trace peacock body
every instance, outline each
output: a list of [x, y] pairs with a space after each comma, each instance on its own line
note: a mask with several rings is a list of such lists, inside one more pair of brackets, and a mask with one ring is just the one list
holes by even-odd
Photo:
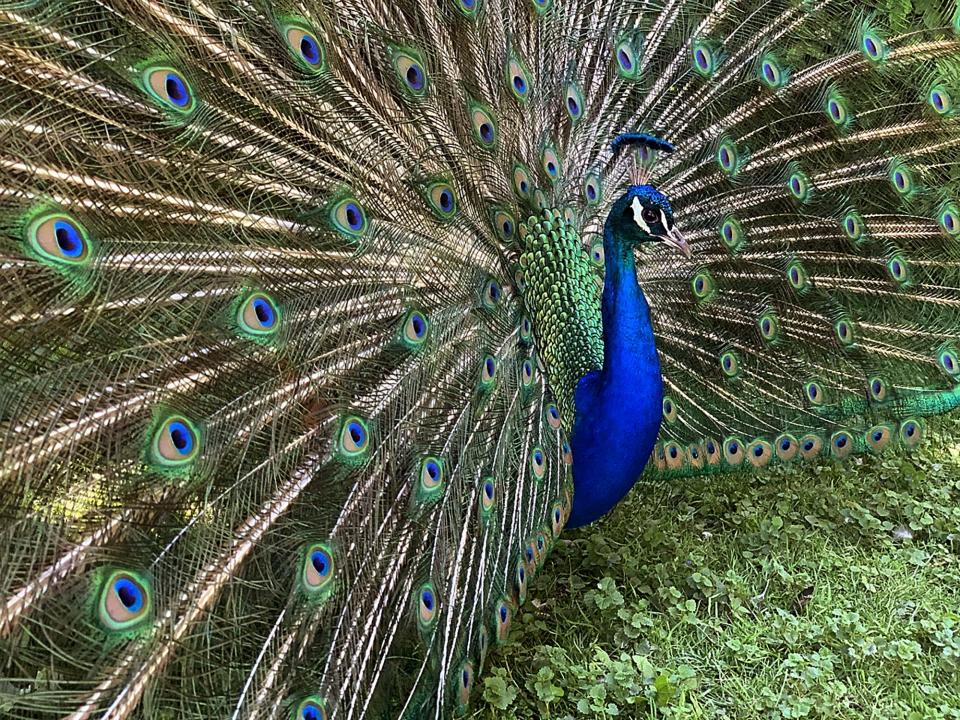
[[466, 706], [490, 644], [503, 640], [532, 579], [564, 526], [592, 522], [613, 507], [644, 471], [650, 480], [869, 452], [906, 451], [922, 440], [925, 418], [960, 404], [960, 154], [960, 11], [947, 2], [918, 28], [889, 28], [865, 6], [830, 0], [627, 0], [351, 0], [323, 3], [295, 0], [8, 0], [0, 3], [0, 538], [0, 708], [10, 718], [441, 717]]

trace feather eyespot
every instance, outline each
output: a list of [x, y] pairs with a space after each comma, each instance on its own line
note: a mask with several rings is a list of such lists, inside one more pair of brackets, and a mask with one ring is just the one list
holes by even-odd
[[900, 425], [899, 431], [900, 439], [904, 446], [911, 448], [916, 447], [922, 441], [924, 433], [924, 429], [919, 419], [907, 418]]
[[335, 575], [335, 565], [332, 551], [330, 547], [321, 543], [317, 543], [305, 548], [301, 577], [303, 590], [314, 597], [327, 596], [332, 588], [332, 582]]
[[497, 141], [497, 125], [492, 115], [485, 107], [478, 105], [474, 105], [471, 109], [471, 117], [474, 140], [485, 148], [491, 148], [495, 146]]
[[491, 476], [483, 477], [481, 483], [480, 502], [481, 516], [484, 520], [489, 518], [495, 506], [495, 479]]
[[494, 211], [493, 220], [493, 224], [496, 231], [501, 240], [506, 243], [512, 242], [515, 238], [516, 226], [516, 222], [513, 216], [509, 213], [502, 210]]
[[734, 143], [729, 140], [723, 140], [719, 146], [716, 155], [717, 162], [723, 172], [728, 175], [733, 175], [737, 172], [740, 161], [739, 153]]
[[589, 258], [592, 265], [597, 268], [602, 268], [604, 265], [604, 257], [605, 259], [603, 244], [602, 240], [597, 239], [591, 245], [589, 253]]
[[417, 618], [418, 625], [422, 634], [426, 635], [430, 633], [435, 625], [438, 613], [439, 600], [437, 596], [435, 588], [432, 582], [426, 582], [414, 593]]
[[855, 242], [860, 241], [864, 236], [864, 224], [860, 215], [854, 211], [849, 211], [843, 218], [842, 224], [844, 232], [849, 239]]
[[250, 295], [240, 302], [237, 312], [236, 320], [238, 328], [243, 334], [258, 337], [273, 335], [278, 329], [280, 325], [280, 315], [277, 305], [267, 294], [257, 292]]
[[428, 87], [428, 78], [423, 61], [419, 53], [411, 49], [390, 48], [392, 63], [402, 89], [410, 95], [420, 98], [426, 94]]
[[563, 463], [567, 465], [571, 465], [573, 461], [572, 454], [572, 449], [567, 441], [563, 441], [561, 444], [561, 458]]
[[770, 55], [764, 55], [761, 59], [758, 74], [760, 81], [769, 88], [775, 90], [781, 88], [786, 85], [788, 73], [780, 64], [774, 56]]
[[938, 115], [943, 116], [952, 115], [954, 110], [952, 95], [943, 85], [935, 85], [930, 90], [927, 97], [928, 106]]
[[538, 15], [542, 15], [548, 12], [552, 8], [553, 4], [553, 0], [531, 0], [535, 11]]
[[887, 384], [882, 378], [874, 377], [870, 379], [868, 386], [868, 391], [871, 399], [877, 402], [883, 402], [887, 396]]
[[725, 440], [723, 448], [724, 458], [728, 465], [735, 466], [739, 466], [743, 461], [745, 453], [743, 442], [738, 438], [732, 437]]
[[425, 458], [421, 463], [420, 472], [420, 484], [422, 489], [427, 492], [433, 493], [441, 489], [444, 482], [444, 465], [440, 458], [430, 456]]
[[489, 389], [495, 383], [497, 374], [498, 366], [497, 359], [493, 356], [488, 354], [482, 359], [480, 377], [481, 389]]
[[776, 343], [779, 339], [779, 324], [776, 316], [771, 311], [763, 314], [758, 318], [757, 325], [761, 336], [766, 342], [771, 344]]
[[833, 124], [839, 127], [844, 127], [850, 124], [852, 117], [847, 101], [837, 93], [831, 93], [826, 102], [825, 107], [825, 111]]
[[369, 449], [369, 431], [365, 422], [357, 416], [348, 416], [342, 421], [339, 437], [339, 449], [342, 455], [353, 460], [360, 457]]
[[805, 395], [809, 402], [815, 406], [819, 406], [825, 403], [826, 394], [820, 382], [815, 380], [811, 380], [804, 384]]
[[676, 404], [670, 396], [665, 396], [662, 401], [662, 413], [663, 417], [667, 422], [672, 424], [677, 420], [678, 414], [678, 409]]
[[704, 77], [710, 77], [715, 73], [719, 65], [720, 57], [716, 50], [709, 43], [699, 40], [692, 43], [691, 52], [694, 72]]
[[726, 217], [722, 223], [719, 230], [720, 238], [723, 245], [732, 253], [736, 253], [742, 246], [745, 240], [745, 235], [743, 227], [739, 220], [733, 217]]
[[515, 57], [511, 57], [508, 61], [506, 67], [506, 79], [508, 86], [514, 97], [524, 103], [529, 98], [530, 90], [530, 83], [529, 74], [523, 64]]
[[892, 280], [900, 286], [903, 287], [910, 285], [910, 267], [903, 255], [897, 254], [890, 259], [886, 264], [887, 270]]
[[516, 562], [515, 577], [515, 591], [518, 604], [522, 606], [525, 602], [526, 598], [527, 588], [528, 572], [526, 568], [525, 562], [523, 557]]
[[546, 407], [545, 414], [547, 423], [550, 428], [556, 430], [561, 428], [561, 418], [557, 406], [553, 403], [549, 403]]
[[429, 328], [429, 324], [424, 314], [417, 310], [411, 309], [403, 316], [401, 324], [400, 337], [402, 343], [411, 348], [418, 348], [424, 344], [427, 339]]
[[484, 285], [481, 294], [481, 302], [486, 309], [491, 310], [497, 307], [503, 299], [503, 290], [499, 282], [493, 278], [489, 278]]
[[707, 301], [712, 298], [715, 290], [714, 280], [708, 270], [702, 270], [695, 275], [691, 282], [692, 291], [696, 299], [700, 301]]
[[539, 447], [534, 447], [530, 456], [530, 464], [531, 472], [536, 481], [542, 480], [546, 472], [546, 458], [543, 450]]
[[942, 371], [951, 377], [955, 377], [960, 374], [960, 357], [952, 345], [946, 344], [940, 348], [937, 354], [937, 358]]
[[149, 620], [152, 614], [152, 589], [147, 577], [123, 569], [105, 573], [101, 573], [103, 580], [98, 603], [98, 617], [103, 628], [111, 632], [127, 632], [135, 629]]
[[551, 510], [551, 528], [554, 538], [559, 537], [562, 531], [564, 523], [564, 515], [562, 507], [559, 502], [555, 502]]
[[893, 162], [887, 175], [893, 187], [898, 194], [905, 197], [911, 195], [914, 191], [914, 180], [912, 171], [904, 164], [900, 162]]
[[427, 198], [431, 208], [437, 216], [444, 220], [448, 220], [456, 214], [457, 208], [456, 196], [452, 187], [447, 182], [436, 182], [427, 187]]
[[522, 342], [529, 343], [532, 341], [533, 337], [532, 323], [528, 317], [524, 317], [521, 321], [520, 328], [520, 337]]
[[153, 460], [159, 465], [168, 468], [181, 467], [190, 463], [197, 458], [200, 448], [200, 443], [197, 430], [190, 421], [181, 416], [171, 416], [161, 423], [153, 438], [152, 451]]
[[728, 351], [721, 354], [720, 359], [720, 366], [723, 374], [729, 378], [734, 378], [738, 376], [740, 369], [740, 363], [737, 354], [732, 351]]
[[664, 455], [667, 468], [674, 470], [678, 470], [683, 466], [684, 454], [678, 444], [672, 441], [664, 443]]
[[507, 640], [512, 621], [513, 613], [511, 606], [508, 600], [504, 598], [497, 603], [494, 609], [494, 622], [496, 630], [496, 641], [501, 644]]
[[65, 214], [55, 213], [40, 216], [29, 225], [27, 231], [27, 242], [29, 247], [43, 259], [52, 260], [62, 265], [80, 266], [87, 263], [92, 256], [91, 245], [86, 229], [75, 219]]
[[177, 70], [167, 67], [152, 67], [144, 71], [143, 76], [144, 86], [149, 94], [167, 108], [183, 114], [187, 114], [193, 111], [196, 105], [192, 89], [187, 81]]
[[789, 283], [793, 289], [801, 293], [805, 291], [809, 288], [810, 282], [809, 277], [803, 264], [798, 261], [794, 260], [787, 266], [786, 275]]
[[834, 433], [831, 437], [830, 447], [832, 455], [837, 459], [843, 459], [849, 456], [855, 450], [855, 444], [851, 434], [845, 430], [841, 430]]
[[283, 34], [291, 54], [298, 61], [308, 70], [315, 71], [323, 68], [325, 59], [323, 50], [314, 33], [305, 26], [297, 25], [289, 25], [284, 29]]
[[600, 201], [602, 197], [602, 185], [598, 175], [592, 173], [587, 175], [584, 181], [583, 188], [584, 197], [588, 205], [593, 206], [597, 205]]
[[872, 62], [879, 62], [886, 58], [887, 52], [887, 44], [885, 39], [878, 33], [872, 30], [866, 30], [862, 33], [860, 47], [865, 57]]
[[773, 449], [769, 442], [762, 439], [756, 439], [749, 446], [746, 453], [747, 460], [755, 467], [765, 467], [773, 456]]
[[569, 116], [574, 123], [578, 122], [582, 118], [584, 107], [583, 97], [578, 85], [573, 82], [567, 83], [565, 94], [565, 107]]
[[513, 176], [513, 187], [516, 194], [523, 199], [528, 199], [532, 196], [533, 190], [533, 186], [529, 172], [526, 167], [519, 163], [514, 165]]
[[799, 442], [799, 452], [804, 460], [811, 460], [818, 456], [822, 448], [823, 442], [821, 438], [813, 434], [808, 434], [801, 438]]
[[529, 388], [533, 383], [535, 377], [533, 364], [529, 359], [525, 359], [521, 364], [521, 382], [525, 388]]
[[798, 171], [794, 171], [789, 176], [787, 182], [787, 186], [790, 193], [795, 199], [801, 202], [806, 202], [810, 197], [810, 193], [811, 189], [809, 180], [805, 173]]
[[296, 707], [293, 714], [293, 720], [327, 720], [327, 716], [324, 703], [319, 697], [309, 697], [300, 702]]
[[637, 59], [637, 55], [632, 43], [629, 38], [624, 38], [615, 44], [613, 54], [614, 60], [618, 73], [623, 77], [631, 79], [637, 77], [639, 70]]
[[891, 427], [887, 425], [877, 425], [865, 432], [864, 438], [869, 448], [874, 452], [880, 452], [889, 444], [893, 435]]
[[776, 454], [779, 459], [786, 462], [792, 460], [796, 455], [799, 449], [798, 441], [791, 434], [783, 434], [777, 438], [774, 445]]
[[954, 203], [947, 203], [941, 209], [938, 216], [938, 221], [941, 228], [947, 235], [953, 238], [960, 237], [960, 210]]
[[849, 319], [840, 319], [834, 324], [835, 335], [842, 346], [846, 347], [850, 347], [854, 345], [856, 340], [854, 324]]
[[349, 239], [355, 239], [364, 235], [367, 231], [368, 221], [365, 211], [359, 202], [355, 198], [346, 197], [333, 204], [330, 213], [330, 220], [334, 228]]
[[543, 149], [541, 160], [542, 168], [552, 182], [560, 178], [561, 168], [561, 164], [558, 156], [555, 150], [548, 146]]
[[457, 674], [457, 691], [458, 703], [461, 708], [465, 708], [468, 705], [474, 682], [474, 671], [472, 662], [466, 660]]
[[713, 439], [709, 438], [704, 441], [703, 446], [708, 464], [715, 465], [719, 463], [721, 459], [721, 454], [720, 445]]

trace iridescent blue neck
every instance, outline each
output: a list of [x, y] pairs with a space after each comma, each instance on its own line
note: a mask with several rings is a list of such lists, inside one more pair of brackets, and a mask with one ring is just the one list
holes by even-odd
[[575, 392], [575, 416], [571, 442], [573, 454], [574, 500], [568, 527], [575, 527], [592, 522], [607, 513], [626, 495], [643, 470], [659, 432], [662, 410], [663, 386], [647, 302], [637, 282], [633, 248], [621, 239], [608, 220], [604, 230], [605, 280], [602, 301], [604, 360], [602, 371], [586, 374], [578, 383]]

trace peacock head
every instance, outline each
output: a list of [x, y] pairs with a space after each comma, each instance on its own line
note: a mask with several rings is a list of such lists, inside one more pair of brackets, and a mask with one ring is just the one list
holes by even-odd
[[688, 258], [692, 255], [688, 244], [676, 227], [672, 208], [667, 197], [651, 185], [632, 185], [613, 205], [607, 219], [608, 228], [620, 239], [632, 245], [639, 245], [643, 243], [662, 242], [677, 250]]
[[[613, 205], [606, 221], [607, 229], [631, 247], [646, 243], [663, 242], [680, 252], [687, 258], [691, 257], [691, 249], [675, 225], [673, 210], [667, 197], [650, 184], [639, 184], [639, 173], [635, 173], [635, 181]], [[671, 143], [656, 136], [645, 132], [630, 132], [620, 134], [612, 141], [611, 148], [614, 160], [626, 148], [633, 148], [649, 159], [652, 153], [660, 152], [671, 153], [676, 149]], [[638, 166], [642, 159], [638, 159]]]

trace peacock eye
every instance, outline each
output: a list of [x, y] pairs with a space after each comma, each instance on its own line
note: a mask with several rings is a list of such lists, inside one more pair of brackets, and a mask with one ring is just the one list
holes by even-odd
[[649, 208], [644, 208], [641, 214], [643, 219], [648, 223], [656, 222], [657, 218], [657, 214], [653, 210]]
[[324, 55], [321, 46], [312, 32], [303, 27], [293, 25], [285, 28], [284, 35], [291, 53], [310, 70], [318, 70], [323, 68]]
[[162, 67], [160, 68], [149, 68], [144, 72], [143, 77], [147, 91], [156, 99], [171, 109], [184, 113], [189, 113], [194, 109], [195, 103], [192, 91], [188, 83], [180, 73], [171, 68]]
[[106, 579], [100, 592], [98, 613], [100, 621], [104, 628], [111, 631], [128, 631], [148, 620], [152, 611], [152, 593], [150, 585], [146, 578], [127, 571], [118, 570], [111, 573]]
[[167, 419], [160, 427], [154, 436], [153, 447], [154, 458], [162, 465], [179, 465], [193, 460], [199, 449], [197, 434], [191, 423], [181, 416], [174, 416]]
[[85, 229], [73, 218], [60, 214], [42, 216], [31, 225], [27, 233], [30, 246], [45, 258], [69, 265], [78, 265], [86, 263], [90, 258], [90, 243]]

